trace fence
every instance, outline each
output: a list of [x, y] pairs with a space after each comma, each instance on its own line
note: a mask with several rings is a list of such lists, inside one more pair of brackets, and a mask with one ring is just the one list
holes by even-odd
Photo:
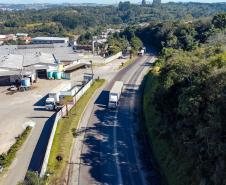
[[106, 58], [104, 62], [107, 63], [108, 63], [122, 56], [122, 52], [120, 52], [116, 54], [107, 58]]
[[45, 175], [48, 163], [51, 150], [53, 142], [53, 141], [55, 134], [58, 123], [58, 122], [62, 117], [66, 115], [67, 111], [67, 109], [70, 110], [82, 96], [85, 92], [89, 89], [93, 82], [92, 78], [88, 83], [79, 90], [73, 98], [73, 103], [68, 104], [67, 107], [65, 106], [59, 111], [56, 113], [54, 122], [50, 137], [48, 143], [45, 155], [42, 166], [40, 174], [40, 177], [43, 177]]

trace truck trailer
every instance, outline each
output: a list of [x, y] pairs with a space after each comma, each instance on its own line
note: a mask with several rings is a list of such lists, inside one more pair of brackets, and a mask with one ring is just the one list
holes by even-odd
[[54, 89], [48, 94], [48, 97], [45, 102], [45, 106], [46, 110], [56, 110], [58, 108], [60, 101], [60, 99], [62, 95], [61, 96], [61, 91], [66, 91], [71, 88], [71, 84], [70, 83], [66, 84], [64, 83], [58, 86]]
[[118, 104], [118, 102], [120, 98], [122, 92], [123, 86], [123, 82], [121, 81], [116, 81], [113, 86], [109, 93], [109, 97], [108, 108], [113, 108], [113, 109], [117, 108]]

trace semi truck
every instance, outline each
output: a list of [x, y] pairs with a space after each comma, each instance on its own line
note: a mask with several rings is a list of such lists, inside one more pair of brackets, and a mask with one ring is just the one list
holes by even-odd
[[62, 83], [64, 84], [62, 84], [58, 86], [54, 89], [48, 94], [48, 97], [45, 102], [45, 106], [46, 110], [54, 110], [58, 109], [58, 108], [60, 105], [60, 98], [62, 98], [62, 96], [61, 92], [67, 91], [67, 90], [71, 88], [71, 84], [70, 83], [68, 84]]
[[123, 86], [123, 82], [121, 81], [116, 81], [111, 89], [109, 93], [109, 97], [108, 108], [113, 109], [117, 108], [120, 97], [122, 92]]

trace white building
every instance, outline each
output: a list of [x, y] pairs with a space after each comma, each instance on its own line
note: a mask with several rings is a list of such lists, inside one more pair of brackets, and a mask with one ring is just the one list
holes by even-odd
[[48, 44], [63, 43], [69, 43], [69, 38], [67, 37], [36, 37], [32, 39], [32, 44]]
[[28, 33], [17, 33], [16, 36], [19, 37], [28, 37]]
[[3, 41], [6, 39], [6, 35], [0, 35], [0, 40]]

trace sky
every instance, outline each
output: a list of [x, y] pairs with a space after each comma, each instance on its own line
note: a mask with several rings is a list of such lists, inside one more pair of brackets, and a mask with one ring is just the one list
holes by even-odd
[[[0, 0], [0, 3], [21, 3], [19, 4], [26, 3], [65, 3], [63, 2], [72, 3], [96, 3], [109, 4], [113, 4], [118, 2], [121, 0], [21, 0]], [[163, 3], [171, 1], [176, 2], [201, 2], [205, 3], [222, 2], [226, 2], [226, 0], [162, 0]], [[134, 3], [138, 3], [142, 1], [143, 0], [130, 0], [130, 2]], [[152, 0], [147, 0], [147, 2], [152, 2]], [[120, 1], [124, 1], [126, 0], [122, 0]]]

